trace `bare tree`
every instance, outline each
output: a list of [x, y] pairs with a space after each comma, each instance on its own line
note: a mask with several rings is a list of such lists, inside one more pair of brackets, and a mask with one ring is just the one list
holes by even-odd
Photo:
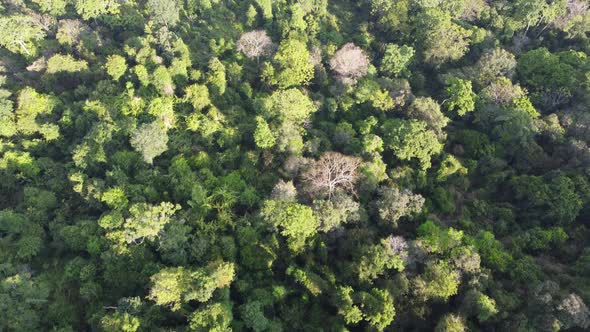
[[359, 158], [344, 155], [337, 152], [326, 152], [321, 156], [319, 160], [315, 161], [307, 171], [301, 176], [306, 185], [306, 189], [312, 197], [327, 196], [330, 200], [335, 192], [339, 189], [350, 193], [354, 193], [354, 185], [358, 176], [357, 170], [361, 162]]
[[237, 42], [237, 51], [244, 53], [245, 56], [251, 59], [255, 59], [258, 61], [259, 57], [264, 56], [269, 56], [273, 51], [275, 47], [271, 39], [264, 30], [255, 30], [250, 32], [244, 33]]
[[568, 329], [575, 326], [579, 327], [583, 329], [587, 329], [590, 325], [590, 311], [586, 305], [581, 298], [577, 295], [572, 293], [563, 300], [557, 307], [559, 315], [561, 319], [560, 320], [563, 325], [564, 329]]
[[368, 73], [369, 59], [363, 50], [352, 43], [347, 43], [333, 55], [330, 61], [330, 68], [336, 73], [338, 78], [346, 84], [353, 85], [355, 84], [357, 80]]

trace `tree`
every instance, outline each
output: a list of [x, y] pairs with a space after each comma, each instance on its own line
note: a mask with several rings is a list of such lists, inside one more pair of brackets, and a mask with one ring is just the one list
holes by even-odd
[[376, 16], [380, 28], [386, 32], [399, 32], [407, 29], [406, 25], [408, 24], [409, 18], [410, 1], [404, 0], [399, 1], [377, 0], [367, 0], [370, 6], [371, 12], [370, 10], [371, 15]]
[[433, 8], [425, 11], [419, 15], [418, 20], [420, 27], [419, 41], [422, 47], [423, 56], [426, 62], [435, 65], [439, 65], [448, 61], [460, 59], [466, 53], [469, 48], [469, 41], [470, 31], [453, 22], [450, 14], [437, 8]]
[[153, 163], [153, 159], [163, 153], [167, 150], [168, 137], [164, 128], [160, 122], [156, 121], [148, 124], [143, 124], [132, 133], [130, 140], [131, 146], [137, 151], [141, 153], [145, 162], [151, 164]]
[[168, 268], [164, 268], [150, 278], [152, 285], [148, 297], [159, 305], [168, 306], [174, 311], [179, 310], [182, 305], [194, 300], [201, 302], [207, 302], [212, 296], [215, 290], [229, 286], [233, 280], [235, 275], [235, 268], [233, 263], [220, 262], [204, 267], [192, 270], [182, 267]]
[[223, 303], [214, 303], [198, 309], [198, 310], [191, 314], [189, 326], [190, 326], [191, 330], [202, 332], [208, 331], [215, 332], [222, 332], [229, 331], [233, 319], [231, 303], [221, 302]]
[[194, 84], [185, 88], [185, 100], [191, 103], [195, 111], [202, 111], [203, 109], [211, 104], [208, 87], [204, 85]]
[[449, 86], [446, 89], [447, 98], [445, 101], [448, 111], [455, 111], [460, 116], [464, 116], [466, 113], [471, 112], [475, 109], [475, 101], [476, 95], [473, 91], [471, 82], [469, 81], [457, 78], [451, 78], [445, 83]]
[[326, 233], [336, 229], [342, 225], [361, 221], [363, 217], [363, 212], [359, 203], [355, 201], [349, 196], [342, 193], [338, 193], [330, 200], [314, 200], [313, 205], [314, 214], [317, 216], [320, 224], [318, 230]]
[[265, 117], [271, 120], [275, 119], [281, 122], [288, 122], [296, 124], [302, 124], [313, 112], [317, 111], [317, 105], [316, 107], [308, 95], [304, 94], [301, 90], [292, 87], [291, 89], [275, 91], [272, 95], [258, 99], [258, 105]]
[[60, 16], [66, 13], [66, 9], [67, 1], [63, 0], [33, 0], [33, 2], [40, 6], [41, 12], [48, 13], [53, 16]]
[[364, 51], [352, 43], [347, 43], [338, 50], [330, 60], [330, 68], [337, 74], [337, 78], [343, 81], [345, 84], [354, 85], [358, 79], [366, 75], [368, 71], [368, 68], [370, 63], [368, 58]]
[[211, 91], [217, 95], [224, 95], [227, 85], [226, 73], [226, 69], [223, 63], [217, 58], [213, 58], [209, 63], [208, 68], [209, 69], [208, 82], [210, 85]]
[[42, 313], [42, 308], [47, 304], [49, 296], [50, 290], [49, 286], [47, 282], [38, 277], [34, 277], [28, 272], [16, 273], [15, 268], [11, 265], [7, 263], [3, 265], [3, 270], [0, 274], [0, 307], [3, 319], [0, 320], [0, 329], [10, 331], [32, 331], [41, 329]]
[[52, 96], [41, 94], [36, 91], [33, 88], [27, 87], [20, 91], [17, 99], [16, 120], [16, 124], [18, 132], [24, 135], [30, 135], [39, 134], [49, 141], [59, 138], [59, 128], [56, 124], [50, 123], [40, 123], [42, 118], [46, 118], [53, 113], [54, 109], [59, 105], [57, 99]]
[[94, 18], [96, 18], [102, 15], [117, 15], [119, 11], [120, 4], [114, 0], [76, 0], [75, 6], [78, 14], [81, 15], [84, 20], [88, 20]]
[[441, 110], [440, 105], [433, 99], [429, 97], [417, 97], [408, 108], [406, 112], [408, 116], [414, 119], [422, 121], [426, 123], [430, 129], [436, 132], [438, 138], [441, 139], [447, 138], [444, 129], [451, 120], [445, 116]]
[[256, 144], [259, 148], [266, 149], [270, 148], [274, 146], [276, 142], [276, 140], [267, 122], [261, 116], [257, 116], [256, 121], [257, 125], [254, 134], [254, 139]]
[[381, 65], [379, 69], [385, 74], [391, 77], [396, 77], [408, 74], [407, 73], [407, 68], [415, 54], [415, 50], [411, 47], [406, 45], [400, 46], [396, 44], [387, 44], [385, 50], [383, 57], [381, 61]]
[[435, 332], [463, 332], [467, 331], [467, 326], [466, 328], [465, 320], [462, 316], [454, 314], [447, 314], [442, 317], [439, 321], [435, 328]]
[[460, 281], [460, 274], [455, 270], [446, 261], [438, 261], [427, 264], [424, 274], [417, 279], [418, 287], [418, 292], [420, 293], [428, 299], [438, 299], [446, 301], [452, 296], [457, 294], [458, 288]]
[[347, 156], [337, 152], [326, 152], [321, 156], [319, 160], [315, 161], [310, 167], [302, 176], [302, 178], [306, 185], [306, 189], [309, 194], [314, 197], [322, 197], [327, 196], [330, 200], [338, 189], [349, 193], [354, 193], [354, 189], [355, 183], [359, 175], [357, 171], [360, 165], [360, 159], [353, 157]]
[[0, 19], [0, 45], [5, 48], [14, 53], [21, 54], [32, 57], [36, 55], [37, 51], [37, 43], [44, 39], [46, 34], [42, 26], [36, 22], [32, 17], [23, 15], [16, 15], [12, 16], [4, 15]]
[[126, 72], [127, 66], [125, 58], [119, 55], [112, 55], [107, 57], [107, 61], [105, 64], [105, 68], [107, 72], [113, 79], [113, 80], [118, 81], [121, 76]]
[[380, 198], [375, 203], [375, 207], [378, 217], [382, 222], [396, 226], [399, 219], [403, 217], [412, 215], [420, 212], [425, 201], [424, 197], [418, 194], [414, 194], [407, 189], [401, 190], [396, 186], [387, 186], [381, 188], [379, 191]]
[[146, 6], [153, 20], [158, 24], [173, 27], [177, 24], [180, 18], [179, 13], [178, 2], [173, 0], [147, 0]]
[[255, 59], [258, 61], [259, 58], [262, 57], [270, 56], [274, 50], [275, 46], [270, 38], [264, 30], [255, 30], [242, 34], [236, 44], [238, 52], [242, 52], [244, 55], [250, 59]]
[[117, 214], [103, 216], [99, 223], [103, 228], [110, 229], [117, 229], [119, 225], [123, 228], [111, 232], [107, 235], [110, 239], [123, 246], [131, 244], [143, 243], [144, 240], [152, 241], [159, 237], [163, 231], [165, 226], [172, 220], [171, 218], [175, 212], [179, 210], [181, 206], [166, 202], [163, 202], [158, 205], [152, 205], [144, 203], [137, 203], [131, 206], [129, 210], [129, 216], [123, 220], [121, 216]]
[[492, 50], [485, 52], [473, 66], [467, 69], [467, 75], [477, 86], [484, 87], [501, 77], [511, 78], [514, 75], [517, 63], [514, 55], [511, 53], [501, 48], [495, 48]]
[[398, 159], [403, 160], [410, 160], [414, 158], [418, 159], [420, 166], [424, 170], [430, 168], [432, 156], [438, 154], [442, 151], [442, 145], [438, 140], [435, 133], [427, 129], [425, 122], [414, 120], [391, 119], [384, 122], [381, 128], [383, 135], [383, 139], [385, 147], [391, 150]]
[[47, 66], [46, 73], [52, 74], [62, 72], [69, 72], [69, 73], [82, 71], [88, 69], [88, 65], [86, 61], [82, 60], [76, 60], [73, 56], [69, 55], [64, 55], [58, 54], [51, 57], [47, 62]]
[[260, 214], [266, 222], [271, 226], [279, 230], [281, 235], [287, 237], [288, 244], [290, 249], [295, 252], [300, 252], [303, 248], [307, 239], [311, 237], [317, 233], [318, 221], [311, 208], [293, 201], [266, 200]]
[[389, 270], [394, 269], [401, 272], [405, 267], [405, 260], [408, 254], [404, 245], [399, 246], [398, 239], [392, 238], [388, 238], [380, 241], [380, 244], [370, 245], [362, 248], [358, 255], [361, 257], [356, 268], [356, 272], [359, 280], [366, 282], [370, 282], [384, 274]]
[[563, 299], [563, 300], [557, 307], [559, 317], [564, 329], [568, 329], [574, 327], [578, 327], [582, 329], [587, 329], [590, 325], [590, 311], [586, 305], [580, 297], [576, 294], [572, 293]]
[[165, 66], [160, 65], [155, 69], [153, 73], [151, 82], [156, 88], [159, 93], [164, 96], [169, 96], [174, 94], [174, 85], [170, 73]]
[[240, 306], [240, 315], [246, 326], [257, 332], [260, 331], [266, 331], [271, 324], [270, 320], [264, 316], [263, 308], [263, 304], [259, 301], [251, 301]]
[[107, 332], [115, 332], [119, 331], [126, 332], [136, 332], [139, 328], [141, 324], [139, 318], [133, 316], [128, 313], [117, 312], [104, 316], [100, 321], [102, 329]]
[[314, 72], [313, 66], [309, 60], [309, 51], [306, 45], [302, 42], [292, 38], [281, 41], [277, 52], [274, 57], [274, 61], [276, 65], [276, 73], [273, 79], [273, 83], [279, 86], [279, 88], [284, 89], [289, 88], [294, 86], [305, 85], [313, 78]]
[[370, 326], [378, 331], [382, 331], [393, 322], [396, 314], [392, 295], [386, 290], [374, 288], [368, 293], [364, 292], [360, 293], [360, 300], [364, 319], [369, 322]]

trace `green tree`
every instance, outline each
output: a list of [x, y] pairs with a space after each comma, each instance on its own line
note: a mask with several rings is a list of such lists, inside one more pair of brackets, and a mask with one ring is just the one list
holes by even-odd
[[302, 42], [292, 38], [281, 41], [278, 50], [274, 57], [274, 61], [276, 65], [276, 75], [273, 79], [273, 83], [279, 86], [279, 88], [284, 89], [289, 88], [294, 86], [305, 85], [314, 77], [314, 69], [309, 60], [309, 51], [306, 45]]
[[208, 88], [204, 85], [195, 84], [185, 87], [185, 100], [191, 104], [196, 111], [200, 111], [211, 104]]
[[438, 299], [446, 301], [452, 296], [457, 294], [460, 281], [460, 276], [458, 271], [454, 270], [450, 264], [444, 261], [438, 261], [427, 264], [424, 274], [419, 278], [417, 280], [418, 290], [428, 299]]
[[115, 312], [115, 313], [104, 316], [101, 320], [101, 326], [104, 331], [109, 332], [116, 332], [120, 331], [125, 332], [135, 332], [139, 329], [140, 325], [140, 319], [128, 313]]
[[435, 328], [435, 332], [463, 332], [467, 331], [465, 320], [463, 317], [455, 314], [447, 314], [442, 317], [439, 321]]
[[10, 331], [30, 331], [41, 330], [41, 326], [43, 307], [47, 304], [49, 296], [50, 290], [48, 283], [40, 278], [34, 278], [31, 274], [26, 272], [20, 273], [15, 273], [14, 269], [10, 264], [5, 264], [2, 272], [0, 272], [0, 308], [2, 311], [2, 319], [0, 319], [0, 329]]
[[43, 40], [46, 34], [42, 26], [31, 17], [23, 15], [16, 15], [12, 16], [4, 15], [0, 19], [0, 45], [5, 48], [14, 53], [21, 54], [31, 57], [37, 55], [37, 43]]
[[387, 44], [381, 63], [380, 70], [385, 74], [391, 77], [397, 77], [402, 75], [406, 75], [408, 72], [407, 68], [411, 61], [414, 56], [415, 52], [413, 48], [406, 45], [400, 46], [396, 44]]
[[17, 99], [16, 120], [17, 130], [24, 135], [29, 135], [40, 134], [46, 140], [56, 140], [59, 136], [59, 128], [56, 124], [50, 123], [39, 123], [42, 118], [46, 118], [53, 113], [54, 109], [58, 106], [57, 98], [39, 93], [32, 88], [27, 87], [20, 91]]
[[47, 66], [46, 73], [52, 74], [62, 72], [77, 72], [82, 71], [88, 69], [88, 65], [86, 61], [82, 60], [76, 60], [72, 55], [66, 55], [58, 54], [51, 57], [47, 62]]
[[76, 0], [75, 5], [77, 13], [85, 20], [96, 18], [102, 15], [117, 15], [119, 12], [120, 5], [117, 1], [113, 0]]
[[464, 116], [466, 113], [471, 112], [475, 109], [475, 103], [476, 95], [473, 91], [471, 82], [469, 81], [457, 78], [452, 78], [446, 81], [447, 86], [446, 91], [447, 99], [445, 100], [446, 106], [449, 111], [455, 111], [460, 116]]
[[105, 68], [107, 72], [113, 79], [113, 80], [118, 81], [120, 77], [124, 75], [127, 69], [127, 66], [125, 58], [119, 55], [111, 55], [107, 57], [107, 61], [105, 64]]
[[261, 116], [257, 116], [256, 121], [257, 125], [254, 134], [254, 139], [256, 144], [259, 148], [266, 149], [270, 148], [274, 146], [276, 142], [276, 140], [267, 122]]
[[148, 10], [150, 15], [155, 22], [162, 25], [173, 27], [177, 24], [180, 18], [179, 13], [178, 2], [173, 0], [148, 0], [146, 6]]
[[461, 59], [469, 48], [469, 38], [472, 33], [453, 21], [451, 16], [448, 12], [435, 8], [431, 8], [418, 15], [419, 31], [420, 31], [418, 39], [422, 47], [423, 57], [426, 62], [435, 65], [439, 65], [445, 62]]
[[168, 306], [174, 311], [180, 310], [181, 306], [193, 300], [200, 302], [207, 302], [212, 296], [215, 290], [229, 286], [233, 280], [235, 275], [235, 268], [233, 263], [219, 262], [221, 263], [214, 263], [206, 267], [199, 268], [192, 270], [182, 267], [168, 268], [164, 268], [150, 278], [152, 285], [149, 293], [148, 298], [159, 305]]
[[290, 201], [266, 200], [262, 209], [261, 215], [268, 224], [275, 228], [279, 229], [281, 235], [286, 237], [290, 249], [297, 253], [301, 251], [304, 247], [307, 239], [313, 236], [317, 233], [318, 221], [310, 207]]
[[66, 6], [68, 2], [64, 0], [33, 0], [33, 2], [40, 6], [41, 12], [48, 13], [53, 16], [60, 16], [66, 13]]
[[438, 140], [436, 135], [433, 131], [426, 129], [426, 123], [414, 120], [391, 119], [384, 122], [381, 127], [383, 135], [384, 146], [393, 152], [396, 157], [401, 160], [409, 160], [416, 158], [419, 162], [422, 169], [430, 169], [432, 156], [438, 154], [442, 151], [442, 145]]
[[202, 332], [208, 331], [215, 332], [224, 332], [232, 330], [230, 327], [233, 320], [232, 307], [230, 303], [224, 302], [219, 303], [213, 303], [199, 309], [191, 314], [189, 326], [190, 326], [191, 330]]
[[136, 129], [132, 134], [130, 140], [131, 146], [137, 151], [142, 154], [143, 158], [146, 163], [152, 164], [154, 158], [162, 154], [167, 150], [168, 136], [161, 122], [156, 121], [148, 124], [143, 124]]
[[368, 321], [369, 325], [378, 331], [382, 331], [392, 323], [396, 314], [393, 299], [390, 293], [386, 290], [374, 288], [368, 293], [364, 292], [360, 293], [360, 301], [362, 304], [363, 318]]

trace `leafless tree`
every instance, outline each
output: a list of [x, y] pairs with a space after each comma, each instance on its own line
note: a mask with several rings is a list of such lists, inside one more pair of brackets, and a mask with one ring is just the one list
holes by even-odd
[[292, 181], [287, 181], [279, 180], [275, 185], [271, 193], [271, 198], [277, 200], [292, 200], [296, 199], [297, 191]]
[[581, 298], [577, 295], [572, 293], [567, 297], [559, 304], [557, 308], [560, 315], [560, 320], [564, 326], [564, 330], [575, 326], [579, 327], [583, 329], [587, 329], [590, 325], [590, 311], [586, 305]]
[[307, 192], [313, 197], [327, 196], [330, 200], [337, 190], [342, 190], [350, 193], [354, 193], [354, 186], [358, 176], [357, 170], [361, 162], [359, 158], [344, 155], [337, 152], [326, 152], [321, 156], [319, 160], [315, 161], [310, 167], [302, 176]]
[[567, 10], [565, 15], [557, 18], [553, 23], [556, 27], [561, 29], [565, 29], [570, 23], [573, 19], [577, 17], [585, 14], [590, 8], [590, 4], [585, 0], [568, 0], [566, 6]]
[[330, 68], [336, 73], [338, 78], [344, 82], [345, 84], [354, 85], [358, 79], [367, 74], [369, 63], [369, 59], [363, 50], [352, 43], [347, 43], [333, 55], [330, 61]]
[[264, 30], [255, 30], [250, 32], [244, 33], [237, 42], [237, 51], [241, 52], [249, 58], [258, 60], [260, 56], [269, 56], [273, 51], [275, 47], [271, 39]]
[[408, 261], [408, 255], [409, 245], [407, 241], [401, 236], [397, 236], [391, 235], [390, 236], [386, 238], [385, 242], [394, 254], [400, 257], [406, 262]]

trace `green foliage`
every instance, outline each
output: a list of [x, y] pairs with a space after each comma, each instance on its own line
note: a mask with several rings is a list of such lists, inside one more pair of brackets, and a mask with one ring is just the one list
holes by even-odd
[[307, 46], [302, 42], [293, 38], [289, 38], [282, 41], [279, 46], [278, 50], [274, 57], [274, 61], [276, 65], [276, 76], [273, 77], [273, 83], [283, 90], [294, 86], [305, 85], [313, 78], [314, 72], [313, 66], [309, 60], [309, 52]]
[[190, 326], [191, 330], [198, 331], [226, 332], [231, 330], [230, 326], [233, 317], [231, 305], [227, 303], [213, 303], [199, 309], [192, 314], [190, 320]]
[[444, 261], [438, 261], [427, 264], [424, 274], [418, 281], [418, 286], [422, 294], [428, 299], [438, 299], [446, 301], [452, 296], [457, 294], [460, 281], [460, 276], [458, 271], [454, 270], [451, 265]]
[[456, 78], [452, 78], [446, 81], [448, 86], [446, 90], [447, 95], [448, 99], [445, 101], [448, 111], [455, 111], [459, 116], [463, 116], [467, 113], [472, 112], [475, 108], [475, 101], [476, 95], [473, 91], [471, 82], [466, 80]]
[[589, 130], [590, 72], [589, 48], [590, 16], [587, 0], [337, 0], [227, 0], [146, 0], [11, 0], [0, 3], [0, 331], [385, 331], [531, 331], [588, 330], [590, 326], [590, 252], [587, 220], [590, 216]]
[[453, 22], [451, 15], [447, 12], [437, 8], [431, 8], [418, 15], [418, 19], [420, 30], [420, 34], [419, 38], [422, 49], [424, 60], [428, 63], [435, 65], [439, 65], [445, 62], [457, 60], [463, 57], [469, 48], [469, 39], [471, 32], [460, 25]]
[[268, 224], [279, 229], [281, 235], [287, 237], [289, 248], [296, 253], [301, 251], [304, 247], [306, 241], [317, 233], [318, 221], [314, 215], [312, 209], [304, 205], [299, 204], [295, 202], [271, 200], [266, 200], [262, 209], [261, 215]]
[[413, 48], [409, 46], [405, 45], [401, 46], [394, 44], [388, 44], [386, 47], [385, 52], [381, 61], [380, 70], [384, 73], [392, 77], [396, 77], [402, 75], [406, 75], [408, 66], [414, 56], [415, 52]]
[[126, 313], [115, 312], [115, 313], [105, 316], [101, 320], [101, 328], [105, 331], [113, 332], [117, 331], [128, 332], [134, 332], [138, 330], [141, 324], [138, 318]]
[[418, 160], [421, 168], [425, 170], [430, 168], [432, 156], [438, 154], [442, 151], [442, 145], [438, 140], [434, 132], [426, 128], [426, 124], [423, 121], [395, 119], [385, 121], [381, 127], [385, 147], [392, 151], [397, 158], [401, 160], [410, 160], [414, 158]]
[[72, 73], [87, 70], [88, 66], [87, 62], [83, 60], [75, 60], [74, 56], [68, 55], [64, 55], [58, 54], [51, 57], [47, 62], [47, 68], [46, 73], [52, 74], [62, 72], [68, 72]]
[[37, 4], [40, 8], [42, 12], [48, 13], [53, 16], [60, 16], [66, 13], [66, 6], [68, 2], [64, 0], [33, 0], [33, 2]]
[[105, 66], [107, 73], [116, 81], [120, 79], [124, 75], [127, 70], [127, 66], [125, 58], [119, 55], [110, 55], [107, 59]]
[[207, 87], [203, 85], [193, 84], [185, 88], [185, 100], [191, 104], [196, 111], [200, 111], [211, 104], [209, 95], [209, 91]]
[[206, 302], [212, 297], [213, 293], [216, 289], [228, 287], [233, 280], [235, 275], [235, 266], [231, 263], [222, 262], [213, 264], [209, 266], [190, 270], [182, 267], [172, 268], [166, 268], [161, 270], [150, 278], [152, 286], [148, 298], [159, 305], [168, 306], [174, 311], [180, 310], [181, 306], [193, 300], [201, 302]]
[[36, 23], [32, 17], [24, 15], [16, 15], [12, 16], [4, 15], [0, 18], [0, 45], [11, 52], [21, 54], [30, 57], [37, 55], [37, 43], [44, 39], [46, 33], [40, 25]]
[[76, 0], [75, 5], [77, 13], [85, 20], [96, 18], [102, 15], [115, 15], [119, 14], [120, 8], [120, 4], [113, 0]]
[[133, 132], [130, 141], [131, 146], [137, 151], [141, 153], [145, 162], [151, 164], [154, 158], [162, 154], [167, 150], [168, 136], [163, 126], [160, 122], [153, 122], [149, 124], [143, 124]]
[[177, 24], [180, 18], [179, 13], [178, 2], [173, 0], [147, 0], [146, 6], [149, 12], [152, 19], [158, 24], [173, 27]]
[[45, 306], [48, 301], [50, 290], [50, 286], [46, 281], [39, 278], [35, 278], [28, 272], [17, 273], [12, 265], [4, 264], [3, 270], [0, 274], [0, 307], [3, 319], [0, 320], [0, 327], [2, 330], [25, 331], [32, 331], [40, 329], [43, 318], [38, 311]]
[[267, 122], [260, 116], [256, 116], [256, 129], [254, 133], [254, 140], [256, 144], [259, 148], [265, 149], [270, 148], [274, 146], [276, 142], [276, 140]]
[[47, 118], [48, 115], [52, 114], [55, 108], [58, 104], [57, 99], [51, 96], [41, 94], [29, 87], [20, 91], [17, 101], [16, 118], [16, 124], [18, 132], [24, 135], [29, 135], [40, 134], [46, 140], [56, 140], [59, 136], [59, 128], [56, 124], [50, 123], [39, 123], [38, 119], [42, 117]]

